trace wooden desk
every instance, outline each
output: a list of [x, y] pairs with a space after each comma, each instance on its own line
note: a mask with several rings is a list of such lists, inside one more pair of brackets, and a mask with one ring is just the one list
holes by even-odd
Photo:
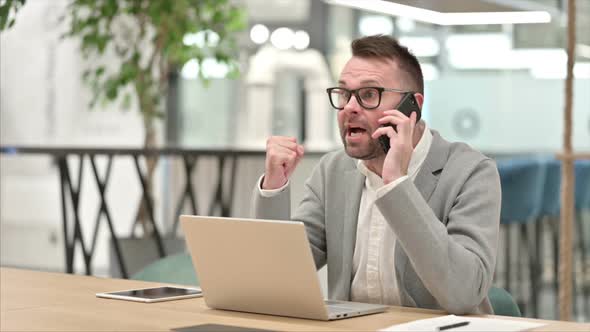
[[[158, 285], [153, 283], [120, 279], [113, 279], [5, 268], [0, 268], [0, 331], [102, 331], [106, 330], [131, 331], [161, 331], [202, 324], [220, 324], [283, 331], [368, 331], [381, 329], [391, 325], [419, 319], [436, 317], [445, 313], [437, 311], [397, 307], [393, 307], [385, 313], [330, 322], [325, 322], [209, 309], [201, 298], [148, 304], [96, 298], [94, 293]], [[538, 331], [590, 331], [590, 324], [583, 324], [555, 321], [541, 321], [547, 324]]]

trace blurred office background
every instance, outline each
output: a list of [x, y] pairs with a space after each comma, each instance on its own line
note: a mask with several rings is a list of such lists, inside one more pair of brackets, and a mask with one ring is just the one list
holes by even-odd
[[[426, 81], [424, 120], [450, 141], [464, 141], [500, 161], [523, 158], [551, 158], [561, 150], [563, 140], [564, 80], [566, 73], [566, 1], [552, 0], [339, 1], [305, 0], [242, 0], [234, 2], [244, 8], [248, 26], [236, 36], [240, 52], [236, 56], [241, 73], [238, 79], [224, 78], [229, 69], [214, 61], [204, 61], [200, 66], [190, 60], [170, 76], [171, 88], [165, 118], [157, 125], [158, 146], [197, 149], [263, 151], [265, 137], [270, 134], [295, 136], [306, 143], [309, 154], [293, 176], [293, 206], [301, 196], [303, 182], [323, 152], [339, 148], [335, 110], [330, 109], [324, 90], [336, 83], [340, 70], [349, 56], [349, 41], [362, 35], [387, 34], [395, 36], [419, 57]], [[81, 75], [91, 60], [82, 58], [77, 40], [62, 38], [66, 0], [28, 0], [18, 13], [15, 26], [0, 34], [0, 138], [2, 146], [113, 148], [120, 147], [142, 148], [144, 129], [136, 104], [128, 111], [121, 111], [115, 102], [89, 111], [90, 89], [81, 82]], [[53, 157], [44, 155], [1, 154], [0, 189], [1, 265], [64, 272], [65, 260], [59, 171]], [[590, 152], [590, 1], [580, 0], [578, 4], [573, 126], [573, 149], [579, 152]], [[106, 195], [117, 238], [142, 237], [134, 222], [142, 190], [131, 158], [115, 158]], [[531, 282], [527, 264], [515, 261], [514, 266], [527, 270], [521, 274], [514, 272], [517, 285], [511, 291], [521, 304], [525, 315], [556, 319], [555, 267], [550, 226], [540, 236], [547, 249], [540, 259], [539, 310], [530, 310]], [[160, 159], [155, 173], [154, 204], [156, 223], [166, 239], [182, 233], [174, 228], [177, 202], [185, 182], [182, 162], [176, 157]], [[250, 190], [264, 169], [263, 153], [240, 157], [235, 172], [235, 183], [224, 186], [225, 194], [231, 190], [233, 197], [227, 215], [248, 218]], [[216, 156], [198, 157], [192, 180], [199, 214], [222, 214], [219, 209], [210, 210], [219, 177], [231, 174], [229, 167], [220, 170]], [[81, 180], [80, 218], [86, 242], [91, 243], [100, 199], [88, 162]], [[106, 224], [99, 226], [91, 273], [102, 276], [120, 276]], [[581, 242], [576, 242], [575, 259], [583, 262], [576, 267], [576, 320], [590, 320], [587, 291], [590, 287], [588, 260], [581, 260]], [[504, 12], [497, 21], [489, 22], [476, 18], [443, 16], [455, 12]], [[129, 253], [136, 249], [123, 247], [130, 274], [138, 270], [147, 262]], [[505, 239], [501, 242], [496, 284], [505, 285]], [[401, 11], [399, 3], [438, 12], [438, 16]], [[590, 231], [588, 215], [582, 211], [583, 235], [588, 250]], [[186, 35], [184, 43], [203, 43], [203, 32]], [[77, 254], [73, 271], [84, 274], [84, 260]], [[525, 246], [512, 248], [512, 255], [529, 255]], [[168, 252], [183, 251], [182, 247], [171, 243]], [[107, 161], [99, 156], [98, 165], [103, 173]], [[199, 78], [199, 71], [211, 81], [205, 86]], [[73, 171], [79, 160], [73, 157]], [[541, 219], [541, 213], [530, 218]]]

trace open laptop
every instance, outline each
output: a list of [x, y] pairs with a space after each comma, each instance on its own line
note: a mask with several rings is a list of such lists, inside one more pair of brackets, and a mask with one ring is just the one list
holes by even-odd
[[301, 222], [191, 216], [184, 215], [179, 218], [200, 283], [206, 304], [211, 308], [321, 320], [334, 320], [382, 312], [386, 310], [388, 306], [361, 303], [338, 301], [324, 301], [311, 251], [304, 226]]

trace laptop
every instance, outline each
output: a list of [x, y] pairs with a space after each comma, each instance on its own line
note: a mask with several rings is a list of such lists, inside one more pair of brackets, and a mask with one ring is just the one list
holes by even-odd
[[211, 308], [283, 316], [320, 320], [333, 320], [384, 312], [389, 307], [382, 305], [340, 301], [324, 301], [315, 265], [303, 222], [228, 218], [180, 215], [181, 225], [197, 274], [206, 304]]

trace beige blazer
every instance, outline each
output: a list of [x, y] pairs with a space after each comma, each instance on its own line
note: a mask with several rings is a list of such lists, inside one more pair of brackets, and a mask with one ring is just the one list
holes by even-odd
[[[449, 143], [433, 130], [433, 142], [426, 158], [414, 182], [409, 179], [405, 180], [375, 203], [397, 236], [395, 251], [395, 268], [402, 306], [441, 309], [453, 314], [476, 313], [494, 313], [487, 296], [492, 283], [497, 253], [501, 196], [499, 175], [494, 161], [462, 143]], [[262, 197], [256, 187], [253, 196], [253, 213], [255, 218], [301, 221], [305, 223], [311, 248], [317, 268], [328, 265], [328, 295], [330, 299], [349, 300], [352, 277], [352, 266], [360, 201], [365, 178], [356, 168], [356, 162], [342, 150], [324, 155], [306, 182], [304, 197], [291, 217], [289, 189], [273, 197]]]

